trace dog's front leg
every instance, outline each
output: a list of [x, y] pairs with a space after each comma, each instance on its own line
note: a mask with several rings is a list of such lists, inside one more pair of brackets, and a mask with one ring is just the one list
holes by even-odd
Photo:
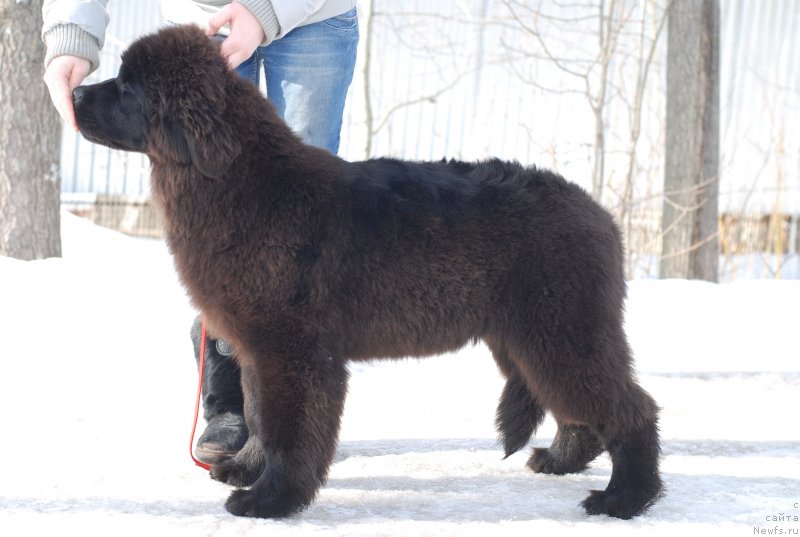
[[262, 350], [246, 349], [242, 360], [246, 411], [251, 437], [242, 456], [212, 468], [212, 473], [240, 486], [252, 485], [251, 489], [234, 491], [225, 506], [234, 515], [270, 518], [287, 516], [298, 512], [311, 503], [325, 479], [334, 455], [347, 387], [347, 371], [343, 360], [323, 352], [316, 343], [302, 337], [287, 337], [275, 341]]
[[235, 457], [212, 466], [211, 471], [211, 478], [236, 487], [247, 487], [252, 485], [264, 470], [266, 463], [266, 457], [261, 440], [259, 414], [258, 382], [256, 372], [252, 366], [245, 363], [240, 364], [242, 389], [244, 396], [244, 414], [249, 433], [248, 440]]

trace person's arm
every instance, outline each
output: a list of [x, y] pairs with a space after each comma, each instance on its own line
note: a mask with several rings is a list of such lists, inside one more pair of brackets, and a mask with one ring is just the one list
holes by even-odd
[[90, 62], [91, 66], [90, 72], [95, 70], [99, 65], [99, 50], [103, 47], [109, 18], [106, 8], [108, 0], [45, 0], [42, 9], [43, 19], [42, 38], [47, 46], [47, 54], [45, 60], [45, 67], [57, 56], [68, 55], [84, 58]]
[[207, 33], [214, 36], [225, 24], [229, 24], [231, 34], [223, 43], [221, 49], [222, 55], [226, 58], [231, 69], [236, 67], [250, 56], [259, 45], [267, 45], [275, 39], [286, 34], [310, 17], [324, 4], [326, 0], [309, 0], [301, 2], [296, 0], [236, 0], [225, 6], [209, 20]]
[[42, 9], [44, 22], [42, 30], [42, 37], [47, 47], [44, 80], [48, 87], [52, 101], [61, 116], [74, 130], [78, 130], [72, 102], [72, 90], [76, 87], [93, 71], [99, 66], [99, 51], [103, 46], [109, 18], [106, 10], [107, 0], [45, 0]]

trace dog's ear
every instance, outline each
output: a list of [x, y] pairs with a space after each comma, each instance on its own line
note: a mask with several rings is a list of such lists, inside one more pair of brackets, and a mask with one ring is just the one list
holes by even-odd
[[160, 152], [167, 158], [182, 164], [191, 164], [206, 177], [221, 178], [241, 152], [241, 147], [229, 123], [222, 118], [222, 112], [203, 105], [203, 111], [184, 106], [178, 113], [161, 113], [158, 139], [154, 140]]
[[[230, 126], [224, 122], [220, 122], [213, 126], [209, 126], [203, 129], [198, 129], [196, 125], [188, 120], [189, 128], [186, 128], [187, 122], [167, 117], [161, 117], [158, 140], [154, 140], [160, 152], [170, 159], [182, 164], [188, 164], [193, 166], [204, 175], [213, 178], [220, 178], [226, 173], [235, 159], [241, 152], [241, 146], [236, 139]], [[201, 132], [208, 133], [204, 136]]]
[[225, 174], [242, 150], [229, 119], [225, 117], [226, 103], [224, 89], [207, 84], [204, 88], [196, 86], [187, 89], [179, 96], [163, 96], [159, 99], [157, 119], [158, 124], [157, 133], [153, 140], [155, 148], [164, 158], [193, 166], [205, 176], [219, 178]]
[[171, 158], [182, 164], [190, 164], [192, 160], [188, 147], [187, 140], [182, 128], [173, 120], [162, 117], [159, 132], [162, 138], [158, 143], [162, 152], [167, 152]]
[[[231, 125], [223, 118], [221, 110], [216, 110], [214, 115], [198, 114], [198, 117], [192, 117], [184, 123], [184, 132], [187, 149], [192, 163], [203, 175], [214, 178], [220, 178], [226, 173], [235, 159], [241, 152], [241, 146], [235, 135]], [[202, 122], [207, 124], [198, 124]]]

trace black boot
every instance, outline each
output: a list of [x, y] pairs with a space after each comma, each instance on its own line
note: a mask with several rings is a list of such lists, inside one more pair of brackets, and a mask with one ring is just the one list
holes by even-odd
[[[239, 367], [231, 357], [232, 349], [222, 340], [213, 340], [206, 338], [206, 344], [202, 392], [204, 412], [204, 417], [207, 422], [207, 427], [196, 443], [195, 455], [199, 460], [208, 464], [217, 464], [234, 456], [244, 445], [248, 437], [248, 433], [243, 414], [243, 399]], [[201, 316], [195, 319], [190, 333], [194, 348], [195, 357], [199, 365], [199, 358], [201, 338]]]

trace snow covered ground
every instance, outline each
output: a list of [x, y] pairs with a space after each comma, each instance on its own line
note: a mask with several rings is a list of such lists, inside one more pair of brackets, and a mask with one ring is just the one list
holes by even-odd
[[[188, 332], [194, 314], [173, 272], [171, 260], [162, 243], [124, 237], [64, 214], [64, 259], [24, 262], [0, 257], [0, 406], [3, 420], [0, 426], [0, 536], [282, 535], [360, 536], [667, 535], [702, 535], [800, 534], [800, 281], [744, 281], [722, 285], [680, 281], [633, 281], [630, 288], [626, 322], [642, 382], [662, 406], [663, 470], [668, 494], [645, 515], [629, 522], [585, 515], [578, 504], [589, 489], [604, 488], [610, 475], [610, 461], [604, 454], [583, 474], [566, 477], [538, 476], [525, 469], [526, 451], [504, 461], [493, 428], [494, 409], [503, 384], [487, 351], [482, 345], [435, 358], [354, 367], [338, 452], [328, 482], [315, 503], [300, 516], [280, 521], [240, 519], [227, 514], [222, 507], [229, 488], [211, 480], [188, 459], [188, 440], [196, 378]], [[532, 445], [549, 446], [555, 426], [548, 419]]]

